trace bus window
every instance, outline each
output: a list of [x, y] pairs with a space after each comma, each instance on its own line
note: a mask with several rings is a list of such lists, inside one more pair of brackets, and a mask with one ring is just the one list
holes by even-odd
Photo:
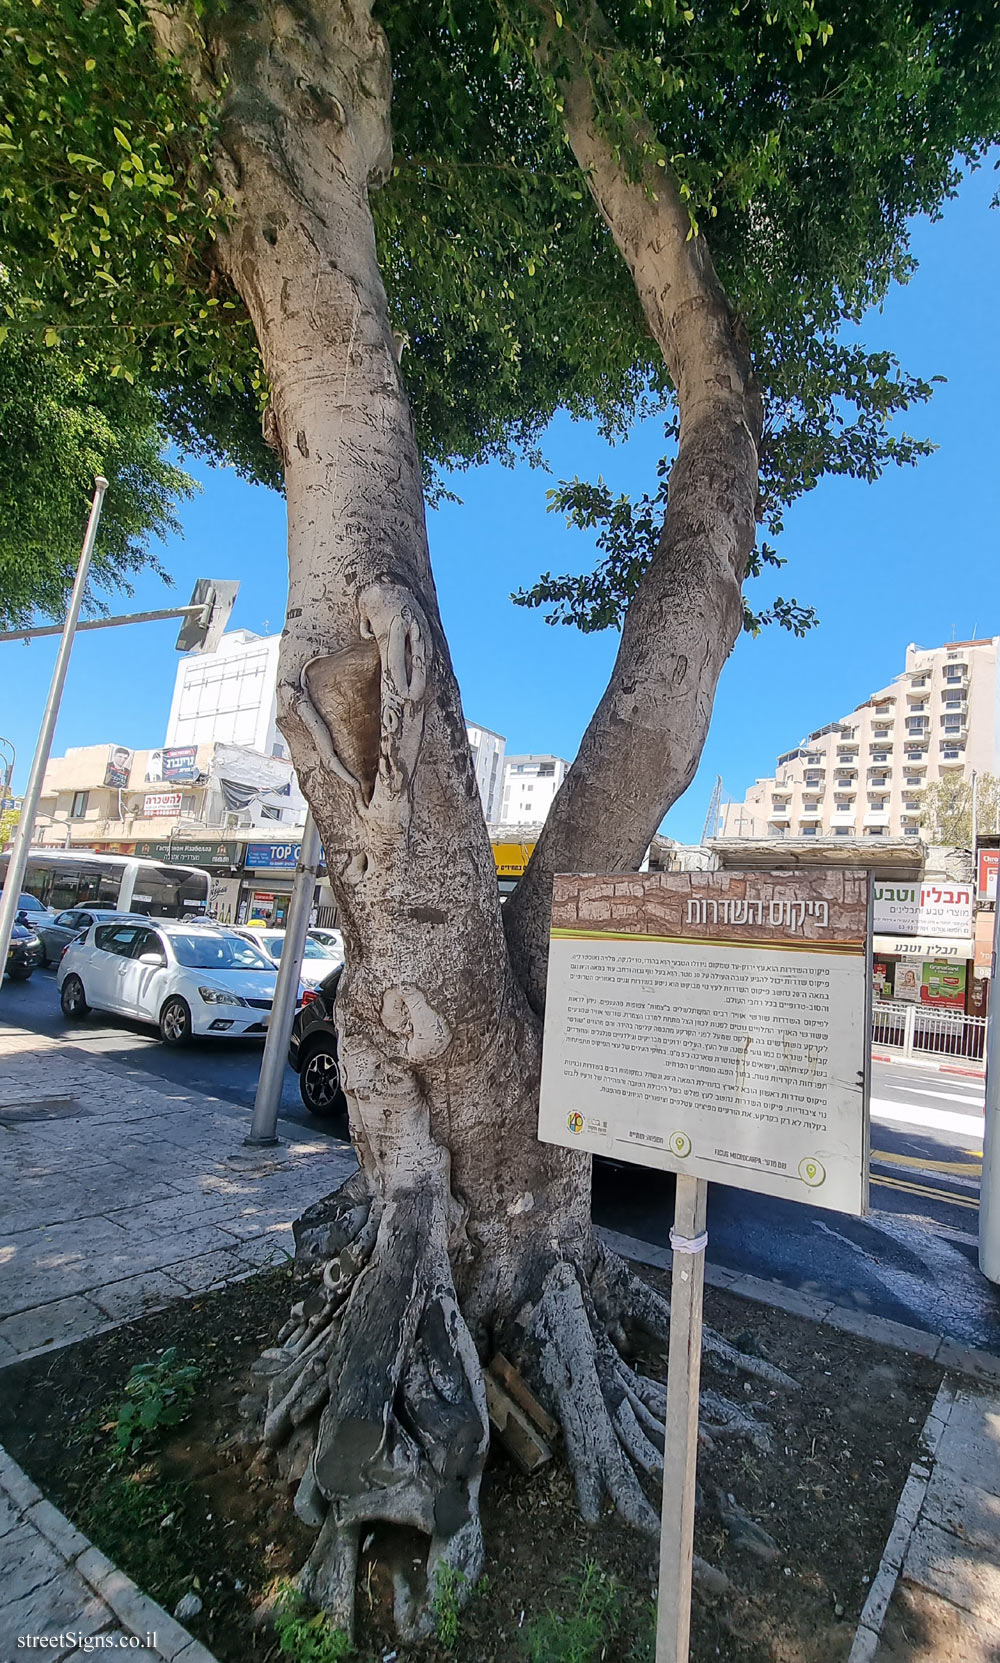
[[180, 917], [189, 912], [196, 913], [205, 911], [207, 903], [207, 886], [204, 876], [183, 869], [140, 862], [136, 872], [130, 910], [143, 913], [151, 917]]
[[71, 859], [52, 863], [48, 877], [47, 892], [44, 897], [48, 905], [58, 911], [80, 906], [116, 907], [118, 903], [120, 872], [83, 860]]

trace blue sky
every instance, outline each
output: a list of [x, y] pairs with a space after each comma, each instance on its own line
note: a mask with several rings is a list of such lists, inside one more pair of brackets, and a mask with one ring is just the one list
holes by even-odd
[[[930, 405], [912, 414], [910, 428], [933, 438], [939, 451], [914, 470], [894, 470], [875, 486], [828, 479], [790, 512], [781, 546], [789, 566], [755, 585], [763, 601], [775, 589], [816, 606], [821, 624], [802, 642], [773, 627], [756, 640], [742, 637], [722, 674], [711, 731], [697, 778], [664, 823], [671, 836], [699, 838], [716, 774], [734, 799], [806, 732], [842, 715], [902, 668], [906, 644], [1000, 633], [997, 563], [1000, 473], [993, 393], [1000, 373], [1000, 334], [996, 328], [995, 275], [1000, 266], [1000, 213], [988, 211], [997, 176], [989, 169], [971, 177], [937, 224], [917, 223], [912, 244], [921, 269], [861, 331], [869, 344], [888, 346], [915, 374], [947, 376]], [[552, 474], [490, 466], [459, 477], [462, 506], [447, 505], [430, 516], [431, 543], [440, 599], [468, 716], [506, 735], [509, 750], [572, 755], [608, 675], [618, 637], [582, 635], [511, 605], [509, 593], [543, 571], [583, 571], [590, 551], [586, 539], [545, 510], [545, 490], [556, 478], [604, 476], [614, 488], [638, 493], [653, 486], [662, 433], [652, 422], [613, 450], [588, 426], [559, 418], [544, 446]], [[203, 492], [183, 510], [184, 534], [161, 551], [182, 605], [197, 576], [237, 577], [242, 582], [232, 624], [262, 632], [280, 627], [286, 599], [284, 508], [280, 499], [223, 471], [198, 469]], [[176, 667], [175, 624], [163, 623], [80, 636], [75, 647], [53, 752], [104, 741], [139, 746], [162, 744]], [[17, 746], [22, 787], [55, 654], [53, 641], [0, 645], [0, 683], [6, 691], [0, 725]], [[170, 605], [160, 581], [148, 576], [116, 611]]]

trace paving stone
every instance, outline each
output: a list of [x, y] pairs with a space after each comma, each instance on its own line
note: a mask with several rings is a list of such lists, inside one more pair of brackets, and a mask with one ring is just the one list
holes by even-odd
[[930, 1358], [936, 1354], [940, 1344], [940, 1336], [887, 1319], [863, 1312], [857, 1312], [838, 1306], [824, 1319], [827, 1325], [880, 1344]]
[[28, 1634], [51, 1635], [71, 1630], [90, 1636], [108, 1627], [110, 1616], [108, 1608], [73, 1571], [66, 1569], [26, 1597], [0, 1603], [0, 1657], [6, 1663], [24, 1655], [24, 1648], [17, 1647], [17, 1637]]
[[46, 1499], [34, 1504], [24, 1516], [26, 1522], [42, 1534], [53, 1549], [67, 1561], [74, 1559], [90, 1546], [88, 1539], [58, 1510]]
[[5, 1601], [15, 1602], [31, 1595], [37, 1588], [50, 1581], [65, 1569], [64, 1559], [29, 1522], [22, 1520], [22, 1524], [3, 1539], [3, 1597]]
[[16, 1505], [10, 1496], [0, 1489], [0, 1539], [6, 1537], [11, 1531], [20, 1526], [23, 1514], [21, 1507]]
[[108, 1316], [119, 1322], [131, 1320], [154, 1308], [161, 1307], [176, 1299], [185, 1297], [188, 1291], [184, 1284], [161, 1271], [153, 1271], [123, 1279], [94, 1289], [89, 1296]]
[[191, 1292], [202, 1292], [244, 1277], [254, 1268], [234, 1250], [230, 1249], [210, 1253], [186, 1260], [173, 1267], [172, 1273]]
[[82, 1296], [73, 1296], [25, 1310], [0, 1322], [0, 1337], [21, 1355], [52, 1345], [61, 1345], [95, 1332], [107, 1324], [108, 1319], [98, 1306]]
[[903, 1566], [903, 1575], [906, 1581], [930, 1590], [978, 1618], [988, 1621], [995, 1619], [1000, 1612], [1000, 1564], [990, 1560], [978, 1549], [965, 1543], [951, 1531], [921, 1520], [910, 1541]]
[[[898, 1585], [889, 1609], [881, 1641], [869, 1655], [877, 1663], [1000, 1663], [1000, 1628], [970, 1615], [928, 1590], [903, 1583]], [[850, 1663], [861, 1663], [852, 1650]]]
[[923, 1513], [928, 1522], [958, 1535], [968, 1544], [995, 1553], [1000, 1545], [1000, 1497], [958, 1477], [946, 1466], [938, 1464], [927, 1490]]
[[240, 1258], [252, 1265], [261, 1269], [272, 1265], [287, 1264], [294, 1251], [294, 1241], [290, 1226], [286, 1232], [273, 1232], [260, 1237], [251, 1237], [240, 1242], [238, 1250]]
[[120, 1571], [115, 1571], [104, 1580], [101, 1589], [101, 1596], [131, 1632], [139, 1636], [155, 1635], [156, 1651], [169, 1661], [191, 1644], [192, 1637], [186, 1630], [153, 1601], [139, 1590], [131, 1580]]
[[961, 1389], [957, 1394], [947, 1423], [937, 1447], [937, 1463], [951, 1472], [954, 1477], [1000, 1495], [1000, 1413], [993, 1399], [973, 1390]]
[[6, 1450], [0, 1448], [0, 1488], [22, 1512], [43, 1499], [41, 1493]]
[[943, 1367], [990, 1381], [1000, 1381], [1000, 1356], [961, 1345], [949, 1338], [945, 1338], [941, 1343], [936, 1359]]

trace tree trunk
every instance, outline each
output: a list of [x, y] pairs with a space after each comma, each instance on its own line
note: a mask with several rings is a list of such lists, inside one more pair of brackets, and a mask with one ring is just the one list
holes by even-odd
[[[692, 235], [689, 215], [669, 171], [650, 162], [633, 182], [602, 133], [585, 62], [560, 34], [560, 52], [568, 52], [570, 68], [564, 84], [564, 115], [569, 143], [636, 285], [646, 318], [676, 388], [680, 420], [678, 455], [671, 469], [667, 512], [656, 553], [628, 610], [612, 675], [545, 823], [531, 862], [504, 912], [514, 965], [535, 1011], [543, 1009], [553, 874], [636, 870], [665, 812], [691, 783], [706, 739], [719, 674], [742, 626], [741, 586], [755, 539], [761, 411], [746, 342], [720, 287], [704, 237]], [[590, 33], [613, 47], [605, 22], [593, 8]], [[652, 138], [638, 119], [636, 143]]]
[[[185, 61], [197, 84], [226, 76], [219, 171], [233, 207], [217, 256], [250, 310], [270, 386], [269, 430], [284, 455], [288, 514], [289, 602], [279, 670], [279, 720], [322, 837], [345, 936], [346, 967], [336, 999], [340, 1054], [360, 1171], [339, 1193], [306, 1213], [297, 1227], [298, 1256], [315, 1283], [258, 1366], [259, 1391], [248, 1399], [263, 1445], [295, 1488], [295, 1510], [319, 1532], [300, 1585], [346, 1629], [351, 1629], [359, 1543], [369, 1538], [393, 1568], [396, 1620], [404, 1636], [427, 1632], [439, 1568], [447, 1564], [471, 1587], [483, 1561], [477, 1497], [489, 1439], [482, 1363], [499, 1349], [524, 1371], [561, 1424], [584, 1515], [595, 1520], [606, 1495], [632, 1524], [653, 1529], [657, 1518], [639, 1479], [662, 1466], [662, 1390], [634, 1373], [616, 1347], [633, 1321], [665, 1338], [668, 1307], [598, 1246], [590, 1228], [590, 1158], [538, 1143], [536, 1125], [541, 1029], [509, 964], [493, 862], [430, 568], [417, 452], [379, 274], [368, 194], [390, 163], [387, 43], [363, 4], [301, 9], [272, 0], [206, 46], [183, 14], [149, 7], [162, 48]], [[425, 1542], [416, 1570], [413, 1531]]]

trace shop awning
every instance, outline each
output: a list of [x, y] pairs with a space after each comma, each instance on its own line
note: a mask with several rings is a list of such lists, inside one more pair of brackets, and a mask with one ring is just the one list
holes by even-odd
[[873, 939], [873, 950], [876, 955], [926, 959], [946, 959], [958, 962], [964, 962], [974, 957], [975, 945], [972, 938], [950, 937], [897, 936], [876, 934]]

